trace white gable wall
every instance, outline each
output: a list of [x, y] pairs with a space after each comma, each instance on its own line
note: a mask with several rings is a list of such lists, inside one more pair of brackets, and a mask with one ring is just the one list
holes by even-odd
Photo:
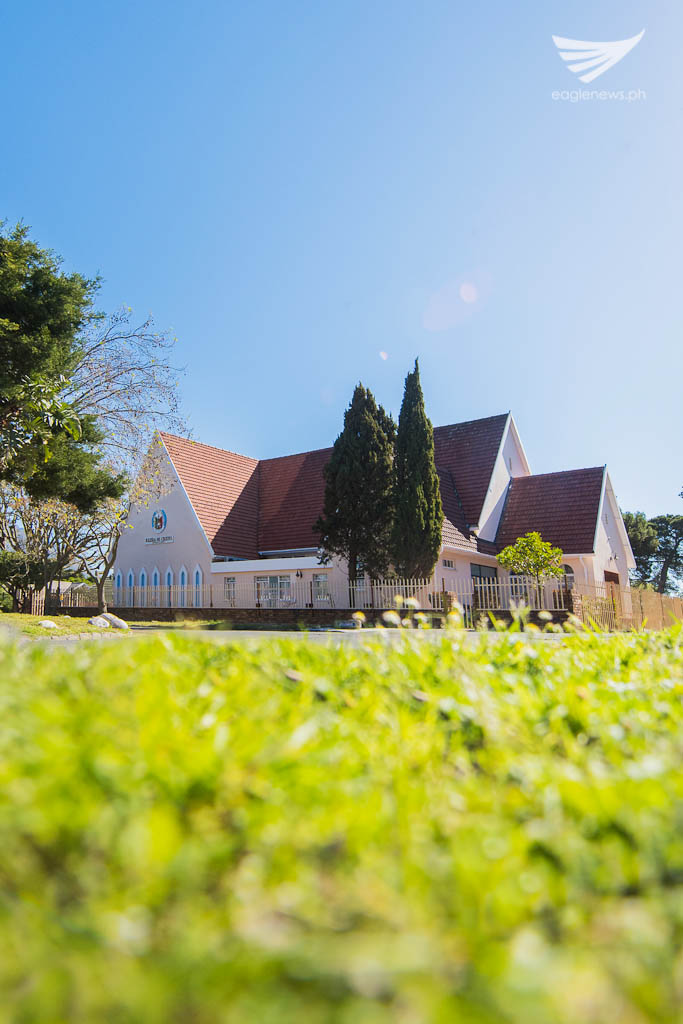
[[593, 566], [596, 583], [603, 583], [605, 571], [618, 573], [621, 586], [628, 586], [629, 580], [628, 569], [635, 566], [616, 498], [608, 474], [605, 473], [602, 502], [597, 530]]
[[[195, 568], [200, 567], [204, 583], [211, 582], [211, 568], [212, 550], [193, 508], [168, 456], [164, 455], [169, 482], [162, 497], [152, 499], [149, 506], [132, 506], [128, 524], [121, 537], [112, 577], [115, 582], [117, 572], [121, 572], [123, 583], [127, 585], [129, 572], [133, 572], [136, 586], [140, 586], [140, 572], [145, 569], [149, 585], [152, 581], [152, 573], [157, 567], [165, 584], [167, 569], [173, 571], [173, 584], [178, 586], [181, 567], [186, 567], [189, 583], [194, 581]], [[163, 510], [166, 515], [166, 527], [160, 531], [153, 527], [153, 516]]]
[[481, 513], [479, 535], [483, 540], [494, 541], [496, 535], [511, 477], [530, 475], [530, 468], [514, 421], [510, 414], [503, 436], [500, 449], [497, 456], [486, 498]]

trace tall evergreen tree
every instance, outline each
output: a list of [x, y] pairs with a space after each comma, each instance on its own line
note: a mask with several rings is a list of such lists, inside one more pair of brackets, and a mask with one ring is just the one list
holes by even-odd
[[375, 400], [370, 391], [358, 383], [344, 418], [344, 428], [336, 440], [331, 457], [324, 470], [326, 485], [323, 513], [314, 527], [320, 536], [320, 548], [327, 562], [334, 554], [343, 557], [348, 563], [349, 578], [354, 581], [360, 573], [367, 573], [372, 579], [386, 575], [389, 565], [392, 528], [392, 473], [393, 451], [396, 429], [394, 421]]
[[406, 376], [404, 395], [399, 418], [394, 460], [395, 512], [392, 549], [394, 564], [400, 575], [409, 578], [425, 578], [430, 577], [441, 549], [443, 513], [438, 476], [434, 459], [434, 442], [432, 425], [426, 414], [420, 381], [418, 360], [416, 358], [414, 370]]

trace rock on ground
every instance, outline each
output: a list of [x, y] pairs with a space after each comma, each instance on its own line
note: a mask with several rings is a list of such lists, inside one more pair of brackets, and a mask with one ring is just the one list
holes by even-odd
[[88, 619], [88, 623], [97, 627], [104, 628], [110, 628], [110, 622], [103, 616], [97, 615]]
[[40, 621], [38, 625], [46, 629], [56, 629], [58, 628], [56, 623], [50, 620], [45, 619]]
[[128, 624], [123, 620], [114, 614], [107, 612], [98, 617], [106, 619], [110, 626], [116, 629], [128, 630], [129, 628]]

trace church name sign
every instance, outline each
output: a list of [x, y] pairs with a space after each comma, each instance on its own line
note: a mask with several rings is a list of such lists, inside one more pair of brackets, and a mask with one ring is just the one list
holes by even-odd
[[164, 509], [156, 509], [152, 516], [152, 527], [155, 532], [153, 535], [145, 538], [145, 544], [155, 545], [173, 543], [175, 536], [165, 533], [167, 522], [167, 515]]

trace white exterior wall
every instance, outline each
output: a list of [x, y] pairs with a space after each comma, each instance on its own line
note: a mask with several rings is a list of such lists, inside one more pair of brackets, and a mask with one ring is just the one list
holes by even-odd
[[593, 571], [596, 583], [603, 583], [605, 571], [618, 573], [621, 586], [629, 586], [628, 569], [635, 565], [629, 544], [624, 543], [625, 530], [614, 492], [608, 475], [606, 473], [602, 503], [596, 537]]
[[[152, 585], [154, 569], [159, 570], [160, 584], [165, 585], [167, 572], [170, 568], [173, 575], [173, 585], [179, 585], [181, 569], [186, 569], [188, 585], [193, 584], [196, 567], [200, 568], [203, 583], [209, 583], [212, 553], [210, 545], [168, 456], [164, 456], [169, 473], [164, 495], [152, 500], [149, 506], [135, 506], [131, 509], [128, 524], [121, 537], [112, 576], [116, 595], [116, 579], [120, 572], [124, 588], [128, 585], [129, 573], [133, 573], [135, 586], [140, 586], [141, 574], [145, 570], [147, 586]], [[153, 516], [162, 510], [166, 515], [166, 526], [162, 531], [153, 527]]]
[[481, 513], [478, 535], [484, 540], [494, 541], [506, 498], [510, 478], [530, 475], [530, 468], [520, 441], [518, 433], [512, 417], [510, 416], [496, 460], [486, 498]]
[[[487, 565], [497, 569], [499, 579], [506, 578], [507, 574], [498, 563], [495, 557], [474, 551], [470, 552], [465, 552], [459, 549], [444, 549], [440, 555], [439, 560], [434, 570], [434, 574], [438, 589], [454, 590], [456, 582], [465, 583], [471, 579], [471, 564]], [[444, 560], [451, 560], [454, 564], [452, 568], [444, 565]]]

